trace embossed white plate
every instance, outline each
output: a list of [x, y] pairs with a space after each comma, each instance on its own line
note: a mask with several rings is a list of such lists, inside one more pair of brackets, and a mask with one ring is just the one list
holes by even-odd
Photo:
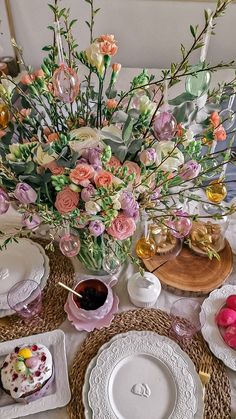
[[198, 404], [196, 399], [195, 382], [186, 362], [182, 357], [182, 350], [170, 339], [152, 332], [135, 332], [120, 339], [116, 339], [98, 355], [96, 364], [90, 374], [88, 400], [93, 413], [93, 418], [100, 419], [142, 419], [163, 419], [170, 418], [174, 419], [193, 418], [197, 410]]
[[232, 285], [226, 285], [221, 288], [214, 290], [207, 299], [205, 299], [202, 305], [205, 315], [205, 323], [202, 322], [202, 311], [200, 314], [200, 319], [202, 323], [202, 327], [201, 331], [204, 338], [207, 342], [213, 354], [219, 359], [228, 367], [235, 371], [236, 371], [236, 350], [228, 346], [224, 341], [221, 335], [218, 327], [215, 321], [215, 317], [218, 312], [225, 304], [227, 297], [233, 294], [236, 294], [236, 286]]
[[43, 397], [28, 404], [22, 404], [16, 402], [2, 390], [0, 390], [0, 418], [11, 419], [25, 416], [64, 406], [69, 403], [71, 396], [68, 377], [68, 373], [65, 348], [65, 336], [63, 331], [59, 330], [56, 330], [28, 337], [25, 337], [15, 340], [0, 343], [0, 365], [2, 363], [9, 352], [13, 351], [16, 346], [20, 346], [26, 344], [40, 343], [46, 346], [51, 351], [54, 366], [55, 376], [52, 386], [49, 391], [48, 394]]
[[7, 301], [7, 294], [10, 288], [20, 281], [30, 279], [36, 281], [39, 285], [44, 274], [45, 270], [44, 265], [44, 258], [38, 246], [32, 241], [25, 238], [20, 238], [17, 243], [13, 242], [8, 245], [6, 249], [0, 251], [0, 309], [9, 309]]
[[[46, 286], [48, 278], [49, 278], [50, 270], [49, 258], [48, 257], [45, 252], [44, 248], [39, 244], [35, 242], [33, 242], [35, 246], [37, 246], [39, 250], [43, 257], [44, 261], [44, 273], [40, 281], [40, 287], [42, 291], [45, 286]], [[0, 318], [1, 318], [15, 314], [15, 311], [12, 310], [8, 308], [9, 309], [0, 309]]]

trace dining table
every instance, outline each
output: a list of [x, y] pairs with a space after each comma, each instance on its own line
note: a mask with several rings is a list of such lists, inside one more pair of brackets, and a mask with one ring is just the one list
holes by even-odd
[[[138, 309], [130, 302], [127, 290], [128, 279], [137, 271], [136, 267], [127, 262], [122, 266], [120, 270], [116, 275], [118, 280], [114, 290], [119, 299], [119, 313], [127, 310]], [[77, 331], [69, 321], [65, 320], [61, 325], [60, 328], [65, 334], [67, 360], [69, 369], [73, 362], [75, 356], [86, 337], [88, 333], [84, 331]], [[153, 308], [169, 312], [173, 302], [180, 298], [174, 293], [162, 287], [161, 292]], [[28, 419], [68, 419], [66, 407], [60, 408], [27, 416]], [[130, 79], [142, 71], [142, 69], [134, 68], [126, 68], [122, 70], [117, 87], [123, 90], [128, 88]], [[227, 374], [230, 380], [231, 392], [231, 401], [232, 419], [236, 419], [236, 372], [227, 368]], [[215, 86], [218, 82], [225, 81], [229, 81], [234, 77], [233, 70], [226, 69], [214, 74], [212, 82]], [[0, 218], [0, 227], [10, 220], [11, 224], [18, 221], [19, 214], [12, 207], [9, 212]], [[80, 263], [76, 258], [72, 259], [75, 272], [75, 281], [79, 281], [82, 276], [89, 273]], [[227, 284], [231, 284], [236, 286], [236, 256], [234, 256], [233, 267], [233, 272], [226, 281]], [[174, 87], [170, 96], [174, 97], [180, 93], [183, 89], [184, 81]], [[157, 75], [160, 74], [161, 70], [150, 69], [150, 73]], [[206, 297], [195, 297], [201, 303]], [[231, 240], [236, 240], [236, 236]], [[233, 197], [231, 191], [231, 198]]]

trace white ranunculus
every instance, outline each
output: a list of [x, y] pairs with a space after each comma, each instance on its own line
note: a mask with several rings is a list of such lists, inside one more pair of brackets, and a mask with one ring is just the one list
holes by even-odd
[[104, 71], [105, 67], [104, 66], [104, 57], [102, 53], [101, 55], [99, 43], [96, 41], [90, 45], [85, 51], [87, 59], [90, 65], [96, 68], [99, 74], [102, 75]]
[[96, 202], [92, 201], [89, 201], [85, 203], [85, 209], [88, 214], [92, 215], [96, 215], [101, 209], [101, 208]]
[[181, 151], [177, 148], [173, 151], [175, 145], [173, 142], [169, 141], [162, 141], [164, 142], [159, 142], [153, 147], [156, 149], [157, 157], [156, 164], [159, 165], [163, 159], [170, 155], [161, 165], [160, 168], [166, 171], [172, 172], [173, 171], [178, 169], [178, 167], [184, 163], [184, 157]]
[[101, 137], [98, 131], [89, 127], [80, 127], [82, 128], [75, 129], [70, 132], [70, 135], [72, 139], [69, 143], [70, 149], [75, 152], [79, 153], [79, 155], [81, 155], [83, 151], [89, 148], [93, 148], [99, 146], [97, 145], [102, 145], [101, 141]]

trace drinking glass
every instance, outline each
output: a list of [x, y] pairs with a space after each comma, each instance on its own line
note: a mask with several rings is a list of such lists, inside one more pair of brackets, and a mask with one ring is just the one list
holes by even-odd
[[9, 290], [7, 297], [8, 304], [11, 309], [15, 311], [18, 315], [25, 319], [30, 319], [35, 317], [41, 312], [42, 308], [42, 299], [41, 290], [39, 286], [35, 281], [31, 280], [25, 280], [17, 283]]
[[174, 302], [171, 307], [170, 313], [173, 317], [171, 324], [170, 332], [170, 336], [174, 337], [178, 340], [185, 339], [190, 342], [194, 334], [200, 330], [203, 325], [204, 318], [204, 314], [202, 314], [202, 320], [200, 323], [200, 318], [199, 316], [202, 311], [200, 303], [194, 299], [186, 298], [181, 298]]

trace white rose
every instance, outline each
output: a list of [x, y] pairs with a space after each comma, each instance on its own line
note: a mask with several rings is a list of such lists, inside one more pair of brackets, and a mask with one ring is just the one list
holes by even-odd
[[82, 153], [85, 149], [97, 147], [98, 145], [102, 145], [101, 142], [101, 138], [98, 131], [89, 127], [82, 127], [71, 131], [70, 134], [72, 139], [69, 143], [70, 149], [75, 152], [79, 153], [80, 156]]
[[96, 202], [92, 201], [89, 201], [85, 203], [85, 209], [88, 214], [92, 215], [96, 215], [101, 209], [101, 208]]
[[40, 166], [44, 166], [48, 164], [53, 162], [57, 156], [53, 154], [51, 155], [50, 156], [47, 152], [43, 151], [43, 149], [41, 145], [40, 144], [37, 148], [36, 155], [34, 159], [36, 163], [40, 165]]
[[100, 75], [102, 75], [104, 71], [105, 67], [104, 66], [104, 57], [102, 53], [101, 55], [99, 43], [96, 41], [90, 45], [85, 52], [88, 61], [91, 66], [96, 67], [97, 70]]
[[143, 114], [150, 113], [150, 114], [154, 113], [154, 112], [156, 108], [156, 104], [151, 101], [150, 100], [147, 95], [143, 95], [139, 100], [139, 110], [141, 114]]
[[160, 168], [166, 171], [170, 171], [171, 172], [178, 169], [178, 167], [184, 163], [184, 157], [181, 151], [177, 148], [173, 151], [175, 145], [173, 142], [169, 141], [164, 141], [166, 142], [160, 142], [156, 145], [153, 147], [156, 149], [157, 157], [156, 164], [159, 165], [163, 159], [167, 157], [169, 153], [170, 155], [160, 166]]

